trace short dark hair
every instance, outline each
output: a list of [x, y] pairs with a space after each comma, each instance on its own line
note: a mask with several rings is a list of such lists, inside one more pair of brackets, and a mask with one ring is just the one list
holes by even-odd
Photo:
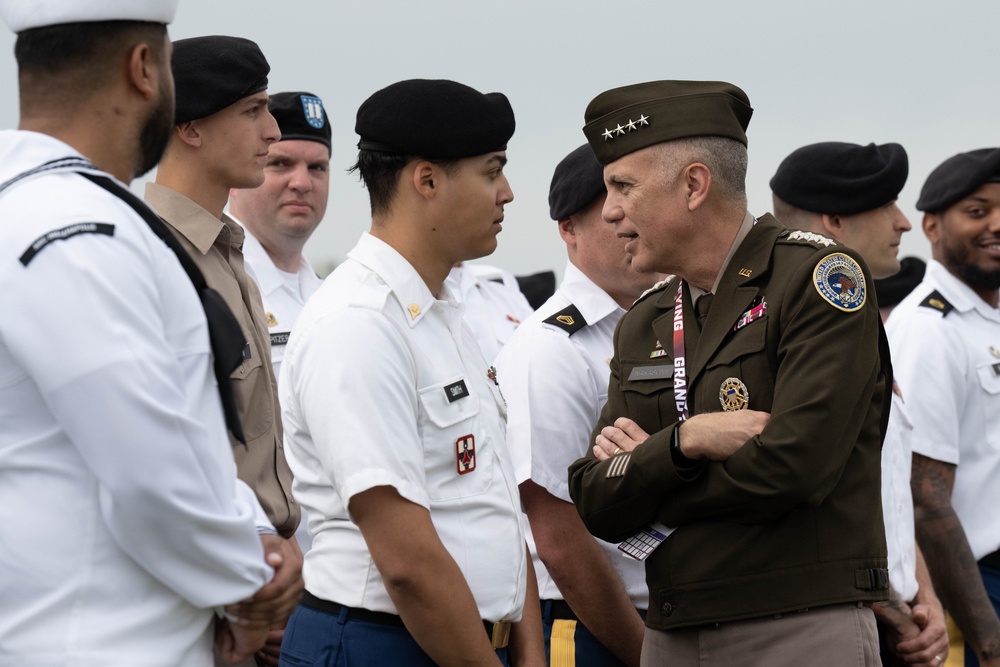
[[117, 58], [123, 50], [141, 42], [148, 43], [156, 55], [162, 55], [166, 34], [166, 25], [159, 23], [136, 21], [101, 21], [64, 24], [31, 29], [19, 33], [15, 45], [15, 56], [23, 83], [37, 77], [50, 77], [54, 75], [71, 75], [80, 88], [92, 87], [112, 75], [118, 66]]
[[370, 150], [359, 150], [358, 158], [355, 164], [348, 169], [348, 173], [358, 172], [369, 194], [372, 216], [384, 215], [390, 210], [400, 172], [412, 160], [423, 159], [440, 166], [451, 176], [457, 169], [457, 160], [441, 160]]

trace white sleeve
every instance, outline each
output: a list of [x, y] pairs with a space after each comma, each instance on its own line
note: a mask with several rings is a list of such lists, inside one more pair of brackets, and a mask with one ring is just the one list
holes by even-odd
[[[205, 609], [247, 598], [274, 574], [264, 561], [262, 547], [253, 527], [254, 509], [235, 498], [235, 469], [228, 443], [211, 441], [205, 425], [195, 420], [185, 406], [185, 381], [180, 360], [165, 336], [163, 278], [155, 279], [166, 270], [186, 280], [181, 270], [164, 264], [171, 257], [150, 247], [160, 240], [121, 223], [115, 236], [83, 235], [49, 245], [26, 266], [8, 265], [0, 302], [2, 312], [17, 313], [24, 326], [5, 328], [5, 342], [16, 360], [32, 378], [52, 414], [97, 480], [102, 516], [117, 545], [148, 572], [191, 603]], [[199, 307], [192, 288], [191, 307]]]
[[517, 484], [530, 479], [558, 498], [570, 502], [567, 466], [586, 454], [591, 444], [590, 437], [602, 407], [595, 379], [585, 359], [564, 332], [542, 328], [517, 332], [495, 361], [508, 407], [507, 443], [514, 463]]

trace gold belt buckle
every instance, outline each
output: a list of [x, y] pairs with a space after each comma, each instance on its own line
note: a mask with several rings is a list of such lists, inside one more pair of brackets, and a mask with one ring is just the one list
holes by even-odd
[[494, 623], [491, 636], [491, 644], [494, 649], [504, 648], [508, 646], [511, 627], [512, 623], [509, 621], [499, 621]]

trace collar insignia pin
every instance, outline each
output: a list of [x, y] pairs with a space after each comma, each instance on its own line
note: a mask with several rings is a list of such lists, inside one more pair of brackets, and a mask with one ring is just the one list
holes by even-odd
[[266, 323], [268, 327], [273, 327], [278, 325], [278, 321], [274, 315], [274, 314], [270, 312], [266, 312]]
[[420, 307], [416, 304], [410, 304], [407, 308], [411, 316], [411, 319], [415, 319], [420, 315], [421, 311]]
[[739, 276], [748, 278], [750, 277], [752, 272], [750, 269], [746, 268], [741, 268], [739, 272]]
[[990, 351], [993, 356], [997, 358], [1000, 358], [1000, 349], [999, 349], [995, 346], [990, 346]]

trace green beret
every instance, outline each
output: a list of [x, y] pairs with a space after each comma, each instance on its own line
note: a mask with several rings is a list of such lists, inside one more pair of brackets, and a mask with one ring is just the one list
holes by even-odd
[[609, 90], [595, 97], [586, 109], [584, 133], [599, 162], [605, 165], [625, 155], [655, 144], [678, 139], [701, 136], [727, 137], [747, 145], [746, 130], [753, 112], [747, 96], [740, 88], [724, 82], [688, 81], [667, 81], [642, 83]]

